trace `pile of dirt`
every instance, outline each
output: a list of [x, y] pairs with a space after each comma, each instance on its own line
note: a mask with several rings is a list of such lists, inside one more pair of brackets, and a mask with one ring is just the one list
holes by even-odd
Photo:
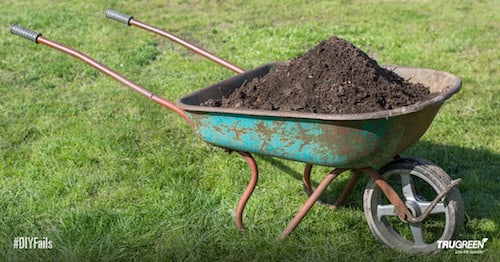
[[346, 40], [334, 36], [323, 41], [314, 48], [303, 55], [293, 59], [287, 64], [279, 66], [262, 77], [255, 78], [229, 94], [219, 99], [212, 99], [203, 103], [203, 106], [286, 111], [329, 114], [336, 113], [341, 114], [373, 112], [387, 110], [410, 105], [428, 98], [430, 94], [429, 88], [421, 84], [413, 84], [402, 78], [395, 73], [380, 66], [364, 52]]

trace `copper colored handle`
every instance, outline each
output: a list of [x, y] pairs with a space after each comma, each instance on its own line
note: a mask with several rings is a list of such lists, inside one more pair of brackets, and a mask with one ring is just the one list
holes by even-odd
[[110, 18], [117, 21], [124, 23], [130, 26], [134, 26], [161, 36], [166, 38], [176, 43], [181, 45], [190, 50], [222, 66], [227, 68], [232, 71], [239, 74], [245, 72], [244, 69], [221, 58], [216, 56], [208, 51], [189, 42], [173, 34], [150, 25], [140, 21], [131, 16], [126, 15], [112, 9], [108, 9], [106, 12], [106, 17]]
[[17, 35], [49, 47], [74, 57], [82, 61], [119, 82], [136, 92], [152, 101], [161, 105], [173, 111], [183, 117], [191, 125], [191, 121], [183, 110], [175, 105], [176, 104], [153, 93], [147, 89], [130, 80], [85, 54], [77, 50], [54, 41], [49, 39], [34, 31], [15, 25], [10, 29], [13, 34]]

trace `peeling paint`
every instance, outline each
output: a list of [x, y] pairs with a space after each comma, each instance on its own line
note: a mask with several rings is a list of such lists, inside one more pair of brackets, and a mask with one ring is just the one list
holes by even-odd
[[307, 119], [267, 116], [256, 116], [241, 114], [233, 114], [198, 112], [191, 112], [187, 115], [192, 119], [195, 132], [205, 141], [218, 146], [235, 150], [266, 155], [313, 164], [343, 168], [359, 168], [384, 163], [418, 140], [428, 128], [438, 108], [430, 108], [419, 112], [389, 118], [362, 120], [329, 120]]

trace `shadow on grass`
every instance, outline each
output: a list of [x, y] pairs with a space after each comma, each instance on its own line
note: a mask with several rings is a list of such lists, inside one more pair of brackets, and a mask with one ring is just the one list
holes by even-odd
[[[426, 159], [441, 167], [452, 179], [461, 178], [462, 182], [459, 188], [464, 203], [465, 221], [463, 236], [468, 237], [476, 236], [483, 237], [492, 237], [500, 235], [500, 199], [500, 176], [494, 174], [494, 170], [500, 170], [500, 154], [481, 148], [475, 149], [424, 142], [418, 142], [402, 153], [402, 157], [410, 157]], [[337, 178], [321, 196], [320, 201], [326, 204], [333, 204], [348, 182], [351, 174], [347, 172]], [[364, 188], [370, 177], [363, 175], [354, 188], [344, 206], [356, 209], [363, 209], [362, 199]], [[259, 157], [302, 183], [303, 174], [289, 167], [281, 161], [268, 157]], [[313, 186], [317, 186], [326, 173], [321, 174], [313, 170], [311, 178]], [[307, 197], [304, 191], [304, 202]]]

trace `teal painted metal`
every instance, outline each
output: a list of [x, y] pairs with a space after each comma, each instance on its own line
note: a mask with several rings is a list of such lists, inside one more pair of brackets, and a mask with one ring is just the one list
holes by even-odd
[[[278, 117], [252, 116], [237, 114], [203, 113], [187, 113], [193, 121], [195, 133], [205, 141], [218, 146], [235, 150], [266, 155], [314, 164], [344, 168], [358, 168], [376, 165], [385, 162], [401, 152], [405, 148], [420, 138], [433, 120], [425, 116], [428, 112], [421, 112], [397, 117], [367, 120], [327, 121], [312, 119], [305, 119]], [[413, 120], [419, 121], [411, 124]], [[437, 112], [437, 107], [432, 110]]]
[[194, 132], [205, 141], [214, 145], [234, 150], [267, 155], [314, 164], [342, 168], [361, 168], [382, 164], [391, 159], [416, 141], [425, 133], [444, 101], [460, 89], [461, 83], [459, 78], [447, 73], [426, 69], [397, 68], [396, 72], [403, 76], [423, 83], [431, 87], [431, 91], [440, 93], [433, 98], [420, 104], [387, 111], [359, 114], [321, 114], [216, 108], [199, 106], [200, 102], [223, 95], [229, 91], [240, 86], [243, 82], [268, 72], [276, 64], [269, 64], [185, 96], [178, 101], [178, 106], [183, 109], [191, 120]]

